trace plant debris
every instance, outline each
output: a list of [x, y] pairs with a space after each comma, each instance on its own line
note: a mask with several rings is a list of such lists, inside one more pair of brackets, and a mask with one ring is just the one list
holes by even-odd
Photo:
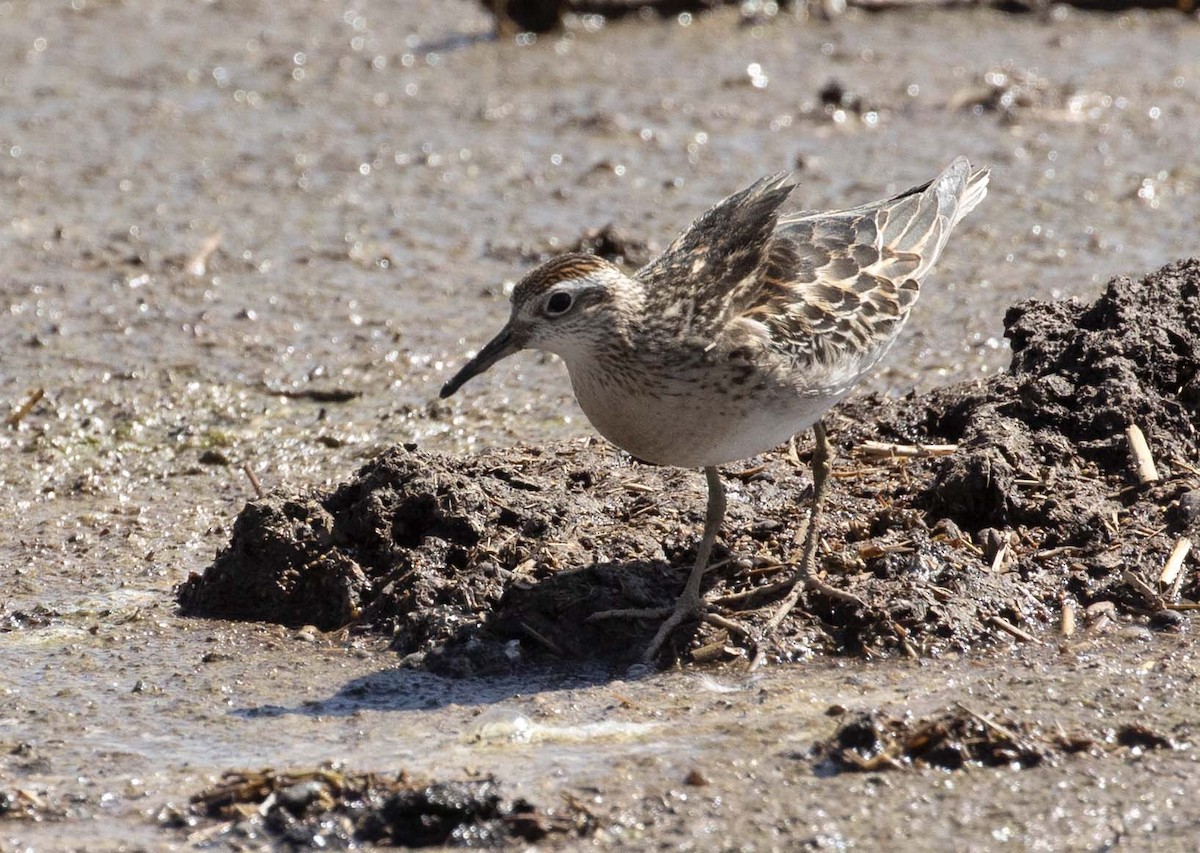
[[877, 710], [859, 714], [840, 726], [832, 738], [816, 743], [810, 754], [820, 768], [837, 772], [873, 772], [896, 769], [936, 768], [946, 770], [960, 770], [969, 766], [1030, 768], [1039, 766], [1060, 756], [1113, 747], [1150, 749], [1173, 748], [1172, 740], [1139, 724], [1126, 724], [1116, 731], [1097, 735], [1066, 734], [1060, 731], [1046, 732], [1036, 724], [980, 714], [962, 705], [957, 705], [941, 713], [922, 719], [888, 717]]
[[[507, 800], [501, 794], [499, 782], [492, 778], [447, 782], [418, 781], [403, 773], [391, 777], [372, 773], [348, 774], [328, 767], [311, 770], [280, 772], [271, 769], [227, 772], [219, 783], [193, 796], [185, 812], [169, 809], [159, 815], [163, 823], [190, 830], [189, 842], [250, 840], [264, 836], [293, 848], [340, 849], [368, 844], [411, 847], [444, 846], [499, 847], [518, 841], [533, 843], [553, 835], [583, 838], [595, 829], [594, 817], [573, 803], [558, 813], [542, 811], [523, 799]], [[199, 828], [199, 818], [218, 822]]]

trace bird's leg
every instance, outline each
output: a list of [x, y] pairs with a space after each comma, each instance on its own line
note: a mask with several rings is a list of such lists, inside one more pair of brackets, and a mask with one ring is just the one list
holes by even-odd
[[[795, 606], [805, 590], [811, 590], [825, 597], [864, 607], [864, 602], [856, 596], [830, 586], [816, 576], [816, 566], [820, 535], [820, 523], [828, 487], [828, 479], [831, 472], [832, 452], [823, 423], [819, 421], [813, 427], [815, 443], [812, 459], [814, 491], [800, 564], [790, 580], [791, 588], [787, 596], [766, 624], [765, 632], [768, 636], [775, 631]], [[751, 666], [755, 667], [761, 662], [763, 650], [762, 645]]]
[[[827, 485], [832, 465], [832, 452], [823, 422], [818, 420], [813, 426], [814, 438], [814, 448], [812, 459], [814, 490], [800, 567], [797, 579], [808, 585], [815, 576], [816, 560], [819, 543], [819, 531], [824, 502], [828, 489]], [[773, 628], [779, 623], [773, 618], [769, 628]], [[786, 612], [776, 615], [779, 620], [786, 616]]]
[[703, 577], [708, 567], [709, 557], [722, 523], [726, 507], [725, 492], [718, 470], [714, 465], [704, 468], [708, 487], [708, 499], [704, 530], [698, 546], [696, 560], [685, 586], [674, 607], [639, 609], [621, 609], [597, 612], [586, 618], [588, 622], [611, 618], [651, 618], [667, 616], [643, 656], [644, 662], [652, 662], [671, 633], [688, 618], [696, 618], [732, 632], [748, 634], [745, 628], [718, 615], [706, 612], [706, 606], [700, 594]]
[[704, 530], [698, 546], [696, 560], [685, 586], [668, 618], [663, 622], [643, 656], [644, 662], [652, 662], [669, 636], [681, 623], [690, 618], [704, 615], [705, 606], [700, 594], [702, 581], [715, 540], [721, 526], [726, 508], [725, 491], [716, 466], [709, 466], [704, 469], [708, 486], [708, 498]]

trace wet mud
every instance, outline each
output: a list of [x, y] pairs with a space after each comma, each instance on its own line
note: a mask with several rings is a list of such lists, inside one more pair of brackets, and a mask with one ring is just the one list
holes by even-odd
[[[1022, 16], [979, 6], [864, 13], [856, 3], [741, 3], [673, 17], [569, 15], [552, 35], [497, 36], [494, 17], [475, 0], [177, 4], [159, 0], [0, 3], [0, 514], [0, 850], [257, 849], [351, 843], [359, 817], [409, 785], [409, 816], [425, 824], [450, 798], [467, 806], [441, 827], [513, 826], [520, 847], [532, 813], [545, 849], [743, 848], [1032, 849], [1194, 849], [1200, 658], [1194, 650], [1195, 514], [1187, 325], [1163, 290], [1191, 288], [1187, 264], [1143, 283], [1145, 273], [1196, 252], [1200, 29], [1180, 11], [1089, 14], [1059, 3]], [[651, 625], [615, 622], [600, 636], [582, 618], [601, 603], [671, 601], [692, 555], [705, 503], [700, 474], [640, 467], [592, 437], [559, 363], [530, 353], [506, 362], [449, 404], [435, 399], [444, 381], [505, 319], [509, 284], [537, 259], [576, 247], [636, 266], [709, 205], [762, 175], [793, 169], [799, 205], [816, 210], [865, 202], [926, 180], [960, 153], [993, 170], [988, 202], [957, 231], [890, 358], [829, 421], [838, 454], [822, 565], [827, 583], [859, 595], [862, 608], [809, 597], [753, 675], [740, 660], [758, 641], [700, 628], [681, 631], [658, 671], [626, 666]], [[810, 491], [807, 436], [795, 447], [724, 469], [731, 509], [707, 595], [752, 628], [786, 577]], [[842, 772], [813, 752], [864, 716], [875, 722], [858, 758], [892, 757], [906, 772]], [[1159, 479], [1126, 462], [1125, 420], [1143, 430]], [[965, 772], [924, 763], [914, 733], [963, 757]], [[180, 584], [205, 605], [237, 618], [180, 615]], [[218, 574], [257, 551], [270, 559], [246, 578]], [[1019, 770], [1010, 736], [1050, 758]]]
[[[753, 652], [755, 642], [768, 642], [775, 658], [790, 661], [817, 650], [855, 654], [965, 650], [1001, 631], [1040, 631], [1062, 621], [1063, 606], [1082, 609], [1108, 604], [1171, 628], [1200, 591], [1200, 575], [1186, 574], [1163, 584], [1151, 568], [1163, 565], [1177, 540], [1200, 541], [1200, 477], [1190, 461], [1200, 458], [1200, 260], [1175, 263], [1139, 280], [1115, 278], [1094, 303], [1030, 301], [1010, 309], [1004, 323], [1014, 352], [1011, 369], [986, 381], [962, 383], [896, 400], [860, 399], [831, 416], [833, 441], [844, 453], [823, 533], [825, 580], [862, 601], [822, 600], [813, 592], [768, 641], [764, 627], [795, 571], [809, 488], [806, 465], [780, 451], [726, 472], [736, 491], [705, 593], [722, 612], [744, 623], [744, 634], [697, 624], [680, 631], [675, 651], [710, 662]], [[641, 465], [597, 440], [460, 457], [400, 445], [367, 464], [352, 480], [328, 492], [277, 495], [249, 504], [235, 522], [231, 543], [206, 571], [182, 584], [178, 599], [187, 614], [383, 632], [406, 661], [443, 674], [495, 674], [549, 659], [629, 662], [656, 631], [656, 620], [588, 620], [603, 610], [670, 606], [688, 574], [702, 500], [693, 473]], [[1139, 428], [1153, 452], [1159, 479], [1140, 483], [1128, 434]], [[892, 442], [910, 458], [862, 457], [872, 442]]]

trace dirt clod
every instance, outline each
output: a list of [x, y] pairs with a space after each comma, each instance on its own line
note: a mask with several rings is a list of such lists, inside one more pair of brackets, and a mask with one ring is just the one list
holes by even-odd
[[[347, 774], [327, 767], [309, 771], [279, 772], [269, 770], [226, 773], [221, 782], [193, 796], [188, 810], [193, 817], [219, 821], [201, 832], [208, 838], [218, 835], [229, 841], [263, 834], [292, 848], [317, 849], [356, 847], [364, 843], [408, 847], [447, 846], [498, 847], [517, 841], [536, 842], [552, 834], [584, 836], [595, 827], [591, 816], [572, 806], [562, 815], [544, 812], [523, 799], [506, 800], [496, 779], [437, 782], [414, 780], [403, 774], [391, 778], [377, 774]], [[174, 814], [162, 818], [172, 825], [191, 828], [193, 822]]]
[[874, 771], [914, 766], [924, 766], [952, 770], [962, 769], [968, 765], [997, 766], [1016, 764], [1023, 767], [1036, 766], [1048, 758], [1051, 752], [1047, 744], [1032, 736], [1030, 728], [1008, 720], [992, 721], [959, 708], [922, 720], [888, 718], [876, 713], [861, 714], [841, 726], [830, 740], [817, 743], [813, 753], [817, 760], [843, 771]]
[[922, 719], [890, 717], [875, 711], [858, 714], [841, 726], [831, 738], [817, 743], [810, 754], [818, 766], [828, 771], [874, 772], [883, 770], [922, 767], [957, 770], [972, 766], [1032, 768], [1062, 756], [1111, 746], [1148, 749], [1174, 748], [1169, 738], [1138, 723], [1124, 724], [1112, 737], [1108, 734], [1067, 734], [1060, 730], [1046, 731], [1032, 723], [1015, 721], [1001, 715], [985, 715], [960, 705]]
[[566, 251], [581, 252], [596, 255], [617, 264], [636, 268], [648, 263], [653, 257], [655, 253], [647, 242], [618, 229], [611, 222], [602, 227], [587, 229]]

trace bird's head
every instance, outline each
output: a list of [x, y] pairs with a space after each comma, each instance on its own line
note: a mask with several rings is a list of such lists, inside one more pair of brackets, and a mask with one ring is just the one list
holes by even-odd
[[568, 362], [595, 354], [601, 348], [616, 341], [640, 301], [640, 287], [614, 264], [593, 255], [569, 254], [551, 259], [530, 272], [515, 286], [511, 298], [511, 314], [506, 326], [441, 388], [440, 397], [449, 397], [471, 378], [484, 372], [500, 360], [523, 349], [540, 349], [558, 355]]

